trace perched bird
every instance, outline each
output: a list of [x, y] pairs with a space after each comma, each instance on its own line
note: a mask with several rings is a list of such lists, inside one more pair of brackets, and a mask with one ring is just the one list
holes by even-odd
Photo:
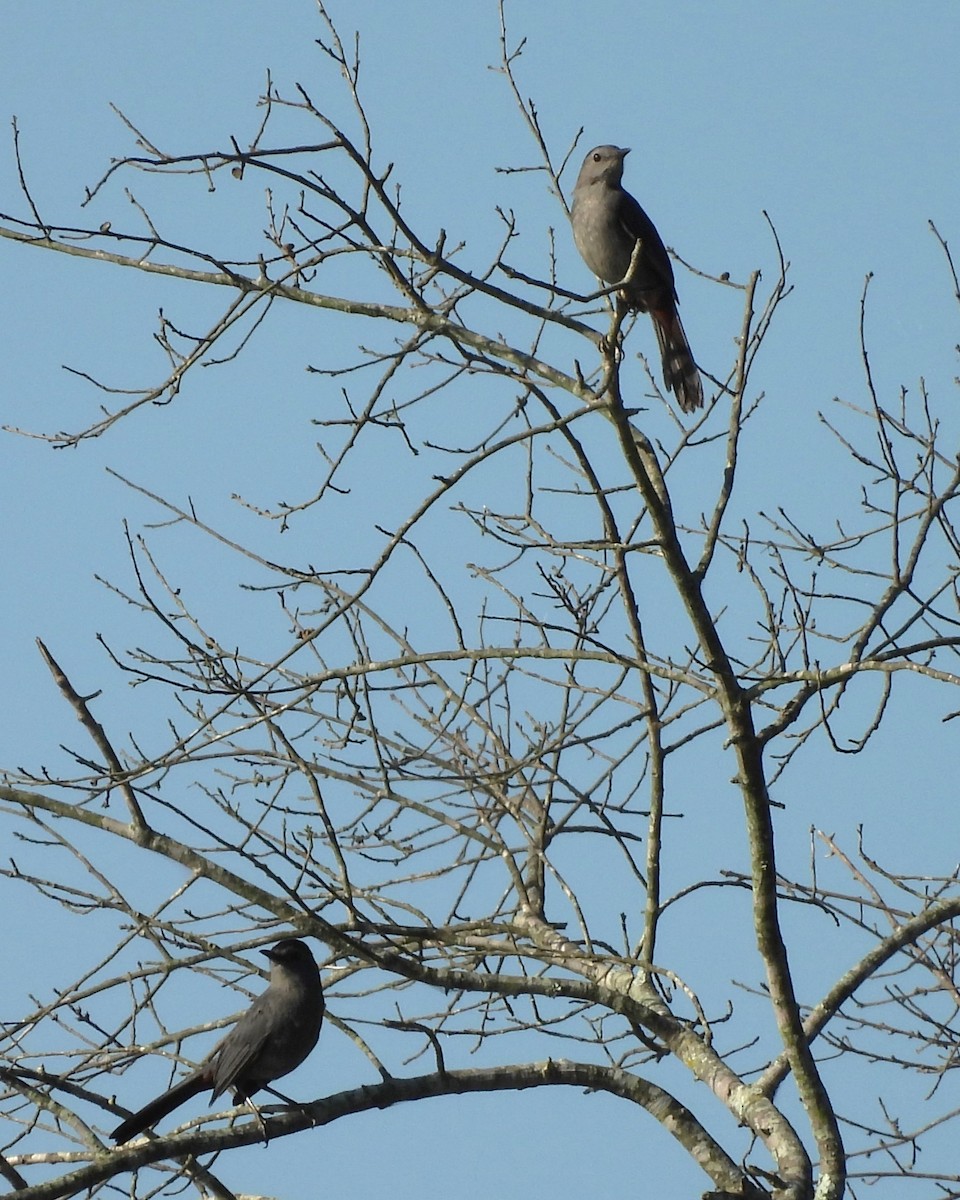
[[575, 243], [588, 268], [605, 283], [618, 283], [626, 277], [638, 239], [643, 245], [629, 284], [619, 294], [628, 307], [651, 314], [660, 349], [665, 386], [675, 394], [683, 412], [690, 412], [704, 404], [701, 380], [678, 314], [674, 276], [670, 258], [654, 224], [636, 200], [621, 185], [624, 158], [630, 150], [604, 144], [588, 152], [574, 188], [571, 218]]
[[306, 1059], [318, 1041], [324, 1010], [324, 1001], [318, 967], [304, 942], [289, 937], [262, 952], [271, 960], [270, 984], [196, 1070], [121, 1123], [110, 1136], [119, 1144], [146, 1130], [194, 1095], [211, 1089], [211, 1102], [232, 1087], [237, 1103], [245, 1100], [273, 1081], [291, 1072]]

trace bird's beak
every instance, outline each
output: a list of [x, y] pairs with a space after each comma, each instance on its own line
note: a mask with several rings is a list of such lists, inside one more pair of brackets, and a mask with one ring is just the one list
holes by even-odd
[[630, 153], [630, 148], [621, 148], [620, 151], [621, 158], [623, 158]]
[[263, 955], [272, 960], [276, 958], [273, 949], [268, 947], [260, 951]]

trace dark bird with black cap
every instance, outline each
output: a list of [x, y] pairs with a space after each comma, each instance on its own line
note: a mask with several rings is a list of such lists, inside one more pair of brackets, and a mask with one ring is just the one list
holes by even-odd
[[700, 376], [679, 317], [673, 269], [667, 251], [654, 224], [638, 202], [622, 186], [623, 162], [630, 150], [611, 145], [601, 145], [588, 152], [574, 188], [571, 218], [574, 240], [585, 263], [598, 278], [611, 285], [627, 278], [638, 242], [641, 249], [627, 285], [619, 293], [622, 304], [651, 315], [659, 344], [665, 384], [676, 396], [681, 409], [688, 413], [704, 405]]
[[231, 1088], [238, 1103], [249, 1099], [254, 1093], [294, 1070], [305, 1060], [317, 1043], [324, 1013], [324, 1000], [318, 966], [305, 943], [289, 937], [262, 951], [271, 961], [269, 986], [194, 1072], [122, 1122], [110, 1136], [120, 1144], [149, 1128], [194, 1095], [211, 1090], [211, 1102]]

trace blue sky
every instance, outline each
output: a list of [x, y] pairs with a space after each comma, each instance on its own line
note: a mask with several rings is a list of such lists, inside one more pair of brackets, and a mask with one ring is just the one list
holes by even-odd
[[[834, 490], [835, 446], [815, 416], [836, 398], [865, 403], [857, 331], [864, 276], [873, 271], [867, 320], [877, 384], [888, 401], [923, 378], [947, 420], [956, 423], [957, 313], [947, 268], [928, 221], [960, 247], [958, 9], [953, 3], [648, 3], [508, 0], [510, 39], [528, 39], [515, 72], [558, 162], [584, 127], [564, 182], [568, 193], [584, 151], [601, 141], [631, 146], [624, 182], [655, 220], [666, 243], [706, 272], [773, 277], [776, 260], [764, 210], [777, 227], [795, 289], [780, 314], [753, 382], [770, 400], [750, 434], [747, 507], [783, 504], [805, 521], [827, 525], [856, 489]], [[52, 762], [61, 742], [79, 743], [77, 724], [56, 695], [33, 645], [39, 635], [89, 691], [115, 684], [95, 633], [124, 644], [142, 635], [135, 615], [96, 580], [127, 578], [122, 521], [137, 531], [157, 519], [156, 509], [105, 473], [108, 467], [155, 491], [196, 502], [241, 535], [256, 538], [257, 523], [230, 498], [235, 490], [264, 505], [304, 493], [315, 466], [309, 425], [323, 393], [305, 368], [340, 352], [309, 310], [274, 319], [256, 351], [234, 366], [203, 373], [169, 407], [144, 409], [97, 441], [57, 453], [35, 440], [2, 434], [2, 606], [9, 709], [0, 732], [0, 764]], [[344, 98], [313, 41], [322, 29], [310, 2], [128, 5], [93, 0], [83, 5], [10, 4], [0, 54], [0, 127], [16, 115], [32, 198], [50, 223], [132, 226], [136, 216], [117, 183], [81, 213], [83, 193], [134, 140], [110, 104], [170, 152], [224, 148], [251, 135], [267, 70], [285, 94], [299, 81], [320, 105], [344, 113]], [[536, 162], [536, 151], [500, 74], [497, 8], [485, 0], [457, 6], [426, 0], [387, 5], [360, 0], [329, 5], [343, 36], [361, 29], [364, 95], [380, 163], [393, 162], [407, 212], [423, 233], [465, 242], [463, 265], [482, 266], [501, 235], [496, 206], [516, 212], [521, 236], [511, 260], [534, 274], [547, 275], [550, 225], [556, 228], [561, 282], [587, 292], [591, 284], [542, 175], [498, 173]], [[608, 1101], [543, 1095], [479, 1100], [366, 1116], [315, 1137], [316, 1168], [330, 1194], [359, 1195], [388, 1184], [396, 1196], [432, 1194], [454, 1175], [464, 1197], [527, 1188], [564, 1198], [647, 1177], [652, 1195], [687, 1195], [705, 1180], [643, 1118]], [[163, 362], [152, 337], [157, 307], [197, 325], [220, 305], [187, 286], [0, 242], [1, 421], [30, 430], [76, 427], [91, 417], [98, 399], [64, 364], [127, 388], [151, 381]], [[901, 714], [903, 737], [856, 760], [812, 754], [801, 779], [784, 785], [798, 836], [813, 822], [851, 837], [864, 815], [851, 798], [867, 797], [877, 852], [897, 850], [916, 870], [948, 871], [956, 861], [957, 817], [943, 773], [945, 699], [920, 688]], [[172, 189], [134, 176], [123, 181], [154, 196], [169, 230], [239, 255], [263, 222], [260, 203], [245, 206], [223, 186], [210, 198], [201, 181]], [[680, 311], [698, 359], [719, 372], [728, 359], [740, 301], [679, 269]], [[195, 600], [215, 610], [223, 592], [200, 544], [178, 564]], [[24, 216], [9, 134], [0, 148], [0, 211]], [[902, 806], [917, 793], [944, 798], [933, 845], [925, 821], [901, 822]], [[18, 1011], [17, 983], [0, 982], [0, 1013]], [[406, 485], [384, 462], [390, 504]], [[330, 1070], [341, 1087], [355, 1084], [346, 1061]], [[353, 529], [325, 530], [333, 545], [349, 545]], [[249, 1169], [269, 1175], [268, 1156], [258, 1152]], [[335, 1058], [337, 1036], [327, 1029], [323, 1046]], [[83, 947], [63, 947], [78, 970]], [[235, 615], [238, 637], [247, 629], [242, 606]], [[803, 965], [816, 982], [820, 963]]]

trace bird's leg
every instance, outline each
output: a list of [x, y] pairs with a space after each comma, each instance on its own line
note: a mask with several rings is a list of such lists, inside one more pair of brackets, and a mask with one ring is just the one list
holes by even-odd
[[269, 1142], [269, 1132], [265, 1121], [258, 1107], [253, 1100], [251, 1096], [246, 1094], [243, 1090], [236, 1088], [233, 1093], [234, 1102], [239, 1106], [245, 1105], [249, 1107], [260, 1129], [265, 1147]]
[[250, 1106], [263, 1137], [263, 1141], [265, 1148], [269, 1142], [269, 1131], [266, 1123], [259, 1109], [252, 1099], [248, 1097], [246, 1103]]
[[622, 359], [623, 355], [621, 327], [624, 321], [631, 311], [630, 306], [622, 297], [618, 295], [611, 325], [607, 334], [602, 336], [599, 343], [600, 352], [609, 370], [613, 370]]

